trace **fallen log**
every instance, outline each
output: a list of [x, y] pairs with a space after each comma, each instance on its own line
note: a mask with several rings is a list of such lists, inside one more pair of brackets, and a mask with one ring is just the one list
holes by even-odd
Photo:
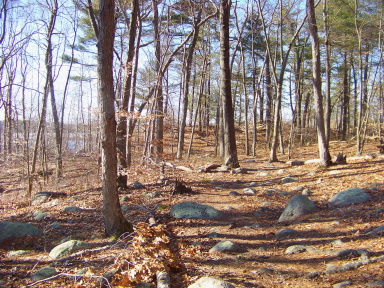
[[179, 169], [187, 172], [195, 172], [195, 171], [187, 167], [173, 164], [173, 163], [168, 162], [164, 162], [164, 165], [168, 166], [175, 169]]

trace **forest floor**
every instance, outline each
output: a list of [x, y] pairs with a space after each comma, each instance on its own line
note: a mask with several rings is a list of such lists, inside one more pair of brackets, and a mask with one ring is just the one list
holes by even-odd
[[[351, 281], [350, 287], [363, 287], [371, 281], [384, 281], [384, 261], [369, 263], [349, 271], [328, 274], [324, 272], [328, 264], [339, 266], [349, 261], [359, 259], [356, 255], [341, 257], [325, 253], [309, 253], [285, 254], [285, 248], [297, 244], [313, 247], [318, 251], [350, 249], [367, 249], [372, 257], [384, 256], [384, 238], [381, 233], [366, 235], [369, 231], [384, 224], [382, 208], [384, 203], [384, 157], [347, 158], [347, 165], [335, 165], [323, 170], [316, 164], [290, 166], [286, 155], [278, 155], [280, 162], [268, 163], [268, 151], [259, 148], [255, 157], [244, 155], [241, 146], [239, 152], [240, 165], [248, 170], [248, 174], [231, 174], [227, 172], [205, 173], [193, 173], [165, 166], [164, 175], [158, 165], [137, 165], [127, 171], [129, 188], [118, 192], [123, 204], [130, 207], [123, 215], [137, 227], [147, 228], [138, 223], [147, 221], [149, 215], [153, 213], [160, 225], [157, 231], [166, 244], [158, 247], [146, 243], [134, 246], [136, 233], [116, 238], [104, 238], [100, 173], [96, 156], [84, 155], [66, 155], [64, 165], [64, 175], [57, 184], [54, 178], [44, 181], [41, 177], [34, 185], [36, 193], [42, 191], [63, 192], [62, 196], [37, 206], [29, 206], [25, 196], [25, 171], [20, 158], [15, 156], [10, 161], [1, 163], [0, 176], [0, 221], [20, 221], [34, 224], [44, 231], [44, 237], [23, 239], [0, 246], [0, 287], [101, 287], [98, 277], [115, 268], [119, 268], [110, 282], [111, 287], [131, 287], [128, 274], [136, 273], [135, 277], [155, 283], [153, 271], [162, 266], [155, 259], [142, 259], [143, 263], [139, 263], [138, 258], [146, 253], [144, 249], [170, 249], [165, 256], [171, 258], [174, 262], [158, 256], [159, 261], [165, 261], [170, 265], [171, 287], [186, 287], [203, 276], [212, 276], [229, 282], [238, 287], [329, 287], [344, 281]], [[294, 189], [298, 186], [309, 188], [312, 193], [309, 198], [315, 202], [318, 208], [309, 218], [289, 224], [283, 224], [276, 222], [292, 195], [302, 193]], [[223, 217], [217, 220], [188, 219], [174, 219], [168, 215], [173, 205], [183, 201], [191, 201], [212, 206], [223, 213]], [[206, 144], [204, 136], [195, 138], [191, 159], [167, 161], [195, 169], [210, 163], [220, 163], [213, 156], [213, 147]], [[374, 199], [363, 204], [336, 208], [328, 205], [328, 200], [337, 193], [351, 187], [364, 188]], [[64, 239], [77, 239], [91, 244], [91, 249], [62, 261], [54, 261], [48, 257], [49, 251]], [[209, 249], [222, 240], [232, 240], [247, 249], [242, 253], [210, 253]], [[49, 264], [62, 274], [52, 279], [33, 284], [30, 276], [40, 268]], [[317, 145], [293, 148], [292, 159], [305, 160], [317, 158]], [[333, 156], [342, 151], [349, 157], [355, 156], [355, 143], [332, 141], [330, 149]], [[252, 182], [256, 182], [256, 196], [230, 196], [231, 191], [241, 192]], [[173, 194], [174, 180], [179, 180], [193, 191], [185, 194]], [[300, 233], [287, 237], [277, 237], [276, 232], [284, 228], [292, 228]], [[377, 155], [376, 142], [366, 143], [364, 154]], [[43, 220], [36, 221], [33, 213], [40, 209], [48, 214]], [[29, 250], [29, 254], [18, 256], [9, 256], [9, 252], [20, 249]], [[289, 175], [299, 181], [281, 185], [281, 179]], [[75, 212], [64, 212], [65, 206], [77, 206], [83, 210]], [[282, 195], [266, 193], [271, 187], [290, 194]], [[85, 267], [86, 273], [82, 278], [72, 276]], [[145, 186], [141, 189], [133, 189], [132, 184], [137, 181]], [[61, 227], [54, 229], [50, 225], [56, 221]], [[206, 236], [215, 231], [217, 236]]]

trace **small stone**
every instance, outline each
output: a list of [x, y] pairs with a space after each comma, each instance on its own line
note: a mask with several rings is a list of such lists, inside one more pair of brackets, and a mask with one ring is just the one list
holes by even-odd
[[146, 187], [144, 185], [137, 181], [132, 184], [134, 189], [142, 189]]
[[304, 276], [305, 279], [313, 279], [318, 277], [324, 273], [322, 272], [316, 271], [312, 271], [314, 272], [311, 272]]
[[61, 225], [57, 222], [52, 222], [54, 223], [50, 224], [50, 228], [53, 229], [57, 229], [61, 227]]
[[130, 210], [130, 206], [126, 205], [122, 205], [121, 208], [122, 212], [126, 212]]
[[212, 232], [206, 235], [208, 236], [206, 237], [211, 238], [218, 238], [219, 236], [217, 232]]
[[250, 226], [253, 228], [258, 228], [263, 227], [258, 223], [254, 223]]
[[323, 180], [324, 179], [320, 178], [317, 180], [317, 184], [320, 184]]
[[266, 201], [265, 201], [260, 205], [263, 207], [267, 207], [272, 205], [272, 202]]
[[279, 196], [286, 196], [291, 195], [289, 192], [283, 191], [279, 193]]
[[34, 218], [36, 221], [40, 221], [44, 219], [46, 216], [47, 218], [47, 213], [43, 212], [39, 212], [41, 213], [37, 213]]
[[285, 251], [285, 254], [295, 254], [302, 253], [307, 251], [308, 247], [303, 245], [291, 245], [293, 246], [289, 246]]
[[340, 225], [340, 221], [334, 221], [330, 224], [335, 226]]
[[241, 194], [235, 191], [232, 191], [228, 193], [230, 194], [228, 195], [233, 196], [240, 196]]
[[274, 274], [275, 272], [275, 270], [269, 268], [265, 268], [263, 267], [258, 269], [254, 272], [257, 274], [266, 274], [266, 275], [270, 274]]
[[310, 189], [307, 188], [302, 191], [302, 195], [308, 196], [312, 194], [310, 190]]
[[29, 250], [15, 250], [17, 251], [12, 251], [7, 254], [8, 257], [19, 256], [27, 254], [31, 253], [30, 252]]
[[290, 177], [286, 177], [284, 178], [283, 178], [281, 182], [282, 184], [286, 184], [295, 182], [299, 181], [297, 179]]
[[337, 239], [333, 241], [333, 245], [336, 246], [340, 246], [344, 245], [344, 242], [342, 240], [338, 239]]
[[245, 195], [254, 195], [256, 194], [256, 190], [255, 190], [251, 188], [246, 188], [241, 192]]
[[74, 206], [66, 206], [64, 209], [65, 212], [74, 212], [81, 211], [82, 209], [78, 207]]
[[329, 175], [335, 175], [343, 173], [342, 172], [338, 170], [333, 170], [329, 172]]
[[261, 172], [257, 174], [259, 175], [257, 176], [264, 177], [271, 175], [267, 172]]
[[257, 183], [255, 182], [251, 182], [249, 185], [249, 187], [256, 187], [257, 185]]
[[373, 215], [377, 214], [382, 213], [384, 212], [384, 209], [380, 208], [376, 210], [371, 214], [375, 214]]
[[366, 284], [366, 286], [373, 287], [384, 287], [384, 282], [383, 280], [379, 280], [377, 281], [373, 281]]
[[286, 229], [282, 229], [275, 233], [276, 236], [279, 237], [284, 237], [297, 235], [299, 232], [293, 229], [287, 228]]
[[53, 259], [57, 259], [62, 257], [70, 253], [71, 253], [84, 249], [90, 248], [90, 244], [80, 241], [74, 240], [70, 240], [68, 241], [63, 243], [55, 247], [50, 251], [49, 256]]
[[277, 174], [278, 174], [280, 175], [285, 173], [288, 172], [284, 169], [279, 169], [277, 172]]
[[347, 286], [352, 285], [352, 282], [350, 281], [343, 281], [345, 282], [341, 282], [333, 285], [332, 287], [335, 288], [341, 288]]
[[384, 232], [384, 225], [380, 226], [367, 233], [369, 236], [369, 234], [382, 233]]
[[293, 191], [297, 191], [297, 192], [305, 190], [304, 189], [304, 187], [302, 186], [296, 186], [293, 190]]
[[57, 272], [54, 268], [49, 266], [44, 266], [46, 267], [43, 267], [33, 274], [32, 274], [31, 278], [33, 281], [37, 281], [45, 279], [53, 276], [57, 274]]
[[221, 241], [209, 250], [210, 253], [221, 252], [244, 252], [245, 250], [238, 244], [229, 240], [223, 240], [225, 241]]
[[78, 197], [76, 196], [72, 196], [67, 199], [72, 202], [76, 202], [78, 199]]
[[161, 195], [161, 191], [155, 191], [147, 194], [146, 195], [145, 197], [150, 199], [153, 198], [157, 197]]
[[124, 195], [121, 199], [122, 202], [126, 202], [130, 200], [130, 197], [128, 195]]

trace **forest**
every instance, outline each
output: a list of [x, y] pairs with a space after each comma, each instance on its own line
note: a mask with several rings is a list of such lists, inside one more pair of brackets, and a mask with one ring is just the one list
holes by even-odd
[[[179, 1], [155, 0], [2, 0], [0, 15], [0, 165], [0, 208], [2, 212], [0, 226], [0, 287], [100, 287], [287, 287], [359, 287], [370, 284], [384, 286], [384, 275], [379, 273], [384, 257], [382, 234], [383, 144], [382, 132], [384, 111], [383, 2], [376, 0], [241, 0], [183, 0]], [[68, 253], [53, 255], [57, 247], [68, 242], [73, 246]], [[21, 235], [24, 225], [33, 230]], [[49, 271], [48, 276], [38, 274]]]

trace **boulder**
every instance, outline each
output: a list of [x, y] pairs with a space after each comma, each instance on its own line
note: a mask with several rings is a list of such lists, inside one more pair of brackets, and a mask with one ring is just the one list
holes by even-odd
[[173, 206], [171, 210], [170, 215], [175, 218], [192, 219], [198, 218], [207, 219], [215, 219], [221, 217], [221, 212], [208, 205], [204, 205], [193, 202], [182, 202]]
[[16, 239], [17, 238], [21, 238], [28, 235], [33, 236], [41, 236], [44, 234], [43, 233], [40, 229], [33, 225], [28, 223], [18, 222], [0, 222], [0, 243], [6, 240]]
[[299, 219], [312, 212], [316, 209], [316, 206], [314, 202], [310, 200], [307, 196], [300, 194], [293, 196], [285, 208], [278, 220], [278, 222], [285, 222], [294, 221]]
[[63, 257], [68, 254], [84, 249], [90, 248], [90, 244], [81, 241], [75, 240], [69, 240], [53, 248], [49, 254], [49, 256], [53, 259], [57, 259]]
[[231, 288], [235, 288], [235, 286], [228, 282], [218, 279], [211, 277], [203, 277], [201, 278], [193, 284], [188, 286], [188, 288]]
[[361, 203], [365, 202], [371, 199], [372, 197], [362, 189], [358, 188], [350, 188], [345, 190], [344, 190], [333, 196], [329, 201], [331, 203], [338, 206], [343, 206]]
[[221, 252], [245, 252], [245, 250], [238, 244], [234, 242], [227, 240], [223, 241], [221, 241], [209, 250], [210, 253]]
[[57, 274], [57, 272], [54, 267], [46, 266], [44, 267], [43, 267], [33, 274], [32, 273], [31, 278], [33, 281], [37, 281], [45, 279], [53, 276]]
[[282, 184], [286, 184], [295, 182], [299, 181], [297, 179], [290, 177], [286, 177], [282, 179], [281, 182]]

